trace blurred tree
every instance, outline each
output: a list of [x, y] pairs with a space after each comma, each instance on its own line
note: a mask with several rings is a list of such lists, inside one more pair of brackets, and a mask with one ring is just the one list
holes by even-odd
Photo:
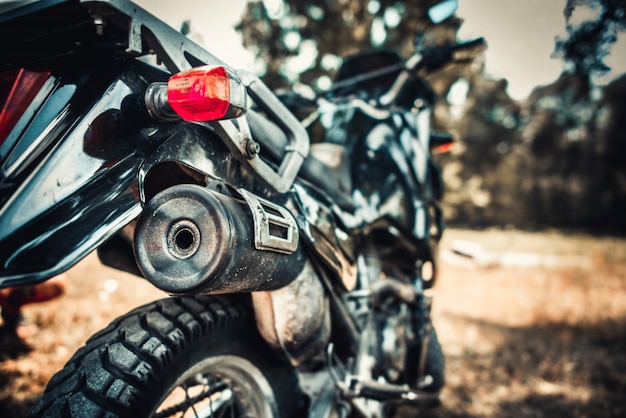
[[416, 35], [424, 35], [425, 45], [444, 40], [454, 40], [461, 21], [454, 17], [435, 27], [431, 24], [426, 14], [427, 9], [439, 0], [416, 0], [409, 2], [394, 0], [315, 0], [304, 2], [296, 0], [266, 0], [249, 2], [238, 29], [242, 34], [244, 46], [255, 53], [261, 74], [268, 85], [274, 88], [289, 86], [299, 82], [322, 90], [330, 86], [331, 80], [342, 61], [342, 57], [373, 48], [389, 47], [399, 52], [406, 58], [414, 51]]
[[[567, 23], [566, 27], [568, 36], [564, 39], [557, 39], [554, 55], [563, 59], [567, 66], [566, 72], [581, 76], [594, 76], [606, 74], [611, 69], [604, 63], [604, 59], [609, 53], [609, 46], [617, 40], [617, 32], [626, 31], [626, 2], [622, 0], [568, 0], [564, 13]], [[595, 15], [595, 18], [589, 18], [579, 22], [575, 15], [583, 13], [590, 16]]]
[[[526, 101], [516, 102], [506, 94], [506, 80], [493, 80], [484, 75], [484, 64], [479, 59], [474, 65], [452, 66], [427, 78], [438, 97], [434, 117], [435, 127], [454, 131], [461, 140], [452, 153], [438, 157], [443, 166], [447, 191], [445, 206], [447, 219], [453, 223], [465, 223], [473, 226], [506, 225], [535, 228], [547, 226], [602, 229], [626, 234], [626, 166], [621, 160], [626, 151], [626, 121], [625, 115], [626, 75], [603, 88], [594, 84], [595, 77], [608, 71], [604, 59], [618, 32], [626, 30], [626, 2], [622, 0], [568, 0], [564, 13], [568, 37], [557, 41], [554, 54], [565, 61], [565, 71], [554, 84], [536, 89]], [[249, 1], [239, 27], [245, 46], [256, 55], [258, 72], [269, 86], [274, 89], [303, 84], [320, 91], [329, 88], [344, 56], [377, 48], [391, 48], [406, 58], [414, 52], [417, 39], [425, 46], [439, 42], [454, 41], [462, 20], [455, 17], [435, 26], [428, 19], [425, 11], [439, 0], [400, 1], [396, 0], [315, 0], [304, 2], [293, 0]]]
[[617, 32], [626, 30], [626, 3], [622, 0], [568, 0], [565, 10], [567, 38], [557, 40], [554, 55], [562, 58], [566, 67], [560, 78], [551, 85], [536, 89], [526, 102], [523, 113], [526, 122], [520, 127], [526, 150], [521, 158], [527, 179], [518, 188], [528, 196], [524, 203], [527, 208], [524, 223], [539, 226], [543, 225], [584, 228], [626, 233], [626, 222], [621, 214], [626, 211], [626, 179], [626, 168], [621, 160], [615, 157], [626, 150], [626, 120], [618, 115], [624, 110], [624, 76], [604, 87], [598, 86], [594, 80], [610, 71], [604, 61], [609, 52], [609, 47], [617, 38]]

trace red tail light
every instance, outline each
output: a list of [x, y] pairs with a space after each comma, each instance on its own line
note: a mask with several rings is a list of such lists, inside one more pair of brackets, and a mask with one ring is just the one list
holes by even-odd
[[6, 72], [0, 74], [0, 144], [2, 144], [28, 106], [50, 76], [50, 72], [39, 72], [22, 69], [17, 69]]
[[168, 82], [168, 101], [172, 109], [183, 119], [189, 121], [211, 121], [225, 118], [231, 105], [231, 80], [225, 66], [203, 66], [178, 73], [170, 78]]

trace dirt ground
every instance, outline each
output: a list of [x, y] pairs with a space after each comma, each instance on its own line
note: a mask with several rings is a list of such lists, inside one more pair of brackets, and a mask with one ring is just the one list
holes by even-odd
[[[486, 231], [447, 230], [443, 241], [439, 277], [434, 290], [434, 321], [446, 356], [447, 384], [442, 405], [433, 410], [417, 411], [409, 407], [400, 408], [398, 417], [620, 417], [626, 416], [626, 240], [551, 233], [524, 233], [512, 231]], [[68, 291], [61, 299], [25, 308], [25, 314], [37, 327], [37, 332], [21, 343], [0, 334], [0, 417], [22, 417], [42, 391], [52, 375], [90, 335], [107, 325], [112, 319], [137, 306], [165, 295], [139, 279], [101, 266], [95, 256], [90, 256], [68, 272]], [[471, 259], [454, 253], [453, 248], [471, 248], [475, 257]]]

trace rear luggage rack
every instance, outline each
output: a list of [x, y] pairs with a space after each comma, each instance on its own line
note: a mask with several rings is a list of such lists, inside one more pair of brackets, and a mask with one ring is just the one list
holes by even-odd
[[[43, 0], [0, 14], [0, 37], [5, 44], [0, 52], [0, 70], [22, 67], [38, 67], [45, 60], [57, 59], [61, 60], [79, 51], [123, 60], [155, 54], [158, 62], [172, 74], [202, 65], [227, 65], [191, 40], [132, 2], [124, 0]], [[267, 118], [276, 124], [287, 138], [287, 143], [281, 154], [285, 157], [275, 166], [267, 163], [258, 155], [251, 158], [247, 148], [251, 137], [246, 119], [229, 120], [201, 123], [214, 130], [238, 160], [274, 191], [283, 193], [289, 190], [309, 150], [309, 136], [302, 125], [258, 77], [246, 72], [235, 72], [243, 79], [248, 94], [265, 113]]]

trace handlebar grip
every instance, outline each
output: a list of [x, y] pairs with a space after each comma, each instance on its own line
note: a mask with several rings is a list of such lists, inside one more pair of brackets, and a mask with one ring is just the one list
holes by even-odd
[[454, 60], [460, 60], [473, 59], [475, 55], [483, 51], [487, 48], [487, 43], [483, 37], [479, 37], [469, 41], [457, 44], [452, 47], [453, 57]]
[[459, 43], [453, 46], [454, 51], [455, 50], [463, 50], [476, 47], [482, 47], [486, 46], [486, 42], [484, 38], [483, 37], [479, 37], [465, 42]]

